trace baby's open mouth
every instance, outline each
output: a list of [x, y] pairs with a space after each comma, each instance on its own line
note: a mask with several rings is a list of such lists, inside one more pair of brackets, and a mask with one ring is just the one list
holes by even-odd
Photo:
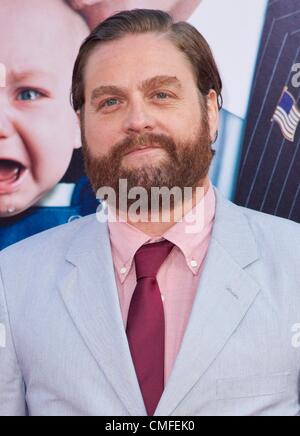
[[0, 158], [0, 195], [8, 195], [12, 194], [16, 192], [20, 189], [20, 187], [24, 180], [27, 169], [22, 163], [15, 160], [14, 159]]
[[21, 164], [15, 161], [11, 160], [1, 160], [0, 158], [0, 182], [13, 183], [18, 180], [21, 174], [25, 169], [25, 167]]

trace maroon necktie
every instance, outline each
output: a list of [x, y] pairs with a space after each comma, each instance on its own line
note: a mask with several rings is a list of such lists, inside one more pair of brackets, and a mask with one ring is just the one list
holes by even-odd
[[149, 416], [153, 416], [164, 390], [164, 371], [165, 349], [165, 321], [163, 304], [161, 294], [156, 277], [159, 270], [162, 264], [170, 253], [174, 245], [165, 239], [164, 241], [156, 243], [144, 245], [138, 250], [135, 256], [137, 283], [130, 306], [127, 327], [127, 334], [130, 350], [146, 408]]

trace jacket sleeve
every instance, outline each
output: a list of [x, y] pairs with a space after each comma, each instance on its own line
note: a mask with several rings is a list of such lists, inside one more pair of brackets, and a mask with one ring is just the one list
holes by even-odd
[[6, 302], [4, 286], [0, 269], [0, 416], [26, 416], [25, 387], [22, 377], [21, 371], [17, 361], [17, 358], [14, 346], [10, 324], [8, 310]]

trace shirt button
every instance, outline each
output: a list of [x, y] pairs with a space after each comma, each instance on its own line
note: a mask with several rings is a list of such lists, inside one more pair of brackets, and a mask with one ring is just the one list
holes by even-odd
[[197, 268], [198, 264], [198, 262], [194, 260], [192, 260], [191, 263], [191, 267], [193, 268]]
[[121, 268], [120, 272], [123, 276], [124, 275], [127, 273], [127, 269], [128, 268], [125, 267]]
[[162, 302], [164, 303], [165, 301], [165, 296], [163, 295], [161, 295]]

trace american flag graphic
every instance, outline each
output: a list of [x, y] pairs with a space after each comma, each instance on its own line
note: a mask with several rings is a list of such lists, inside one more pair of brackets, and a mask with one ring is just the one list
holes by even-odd
[[276, 121], [279, 125], [283, 135], [289, 142], [294, 142], [296, 133], [300, 120], [300, 110], [293, 95], [288, 91], [288, 87], [285, 87], [272, 119], [272, 121]]

